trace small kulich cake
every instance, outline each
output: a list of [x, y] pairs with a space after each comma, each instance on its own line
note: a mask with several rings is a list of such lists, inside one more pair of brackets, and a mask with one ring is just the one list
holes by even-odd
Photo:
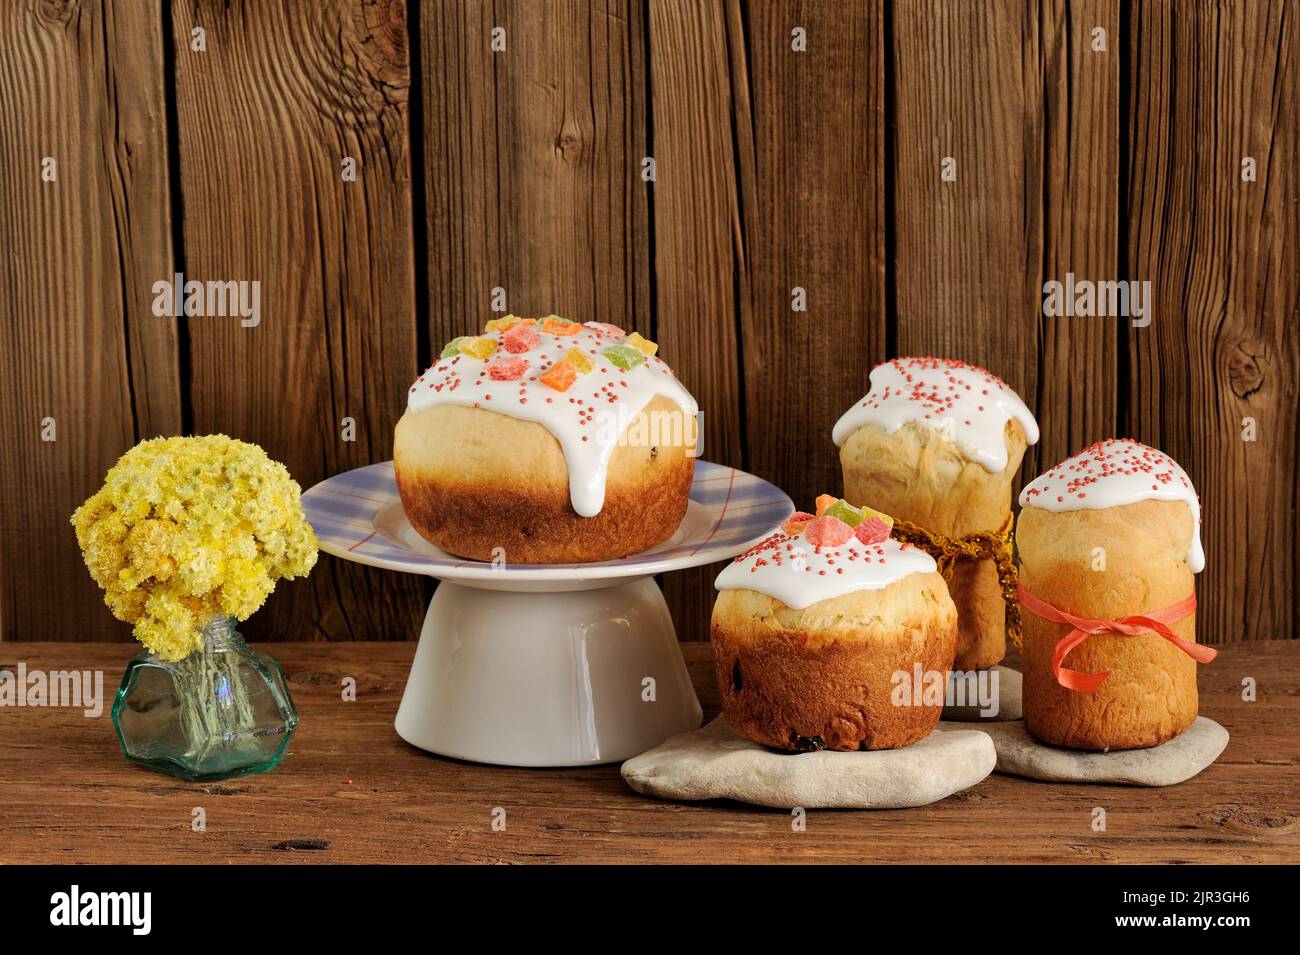
[[820, 516], [798, 512], [782, 528], [728, 565], [716, 579], [717, 597], [711, 621], [711, 639], [725, 718], [737, 733], [756, 742], [786, 751], [888, 749], [907, 745], [928, 736], [938, 722], [956, 645], [957, 613], [934, 559], [916, 546], [889, 539], [890, 518], [851, 507], [841, 500], [827, 508], [823, 497]]
[[[831, 436], [840, 450], [845, 499], [856, 504], [868, 503], [931, 534], [957, 540], [973, 535], [998, 535], [1007, 531], [1011, 520], [1011, 485], [1028, 445], [1038, 442], [1038, 425], [1020, 397], [992, 373], [961, 361], [928, 357], [897, 358], [877, 366], [870, 374], [870, 391], [838, 420]], [[992, 558], [956, 559], [945, 576], [958, 611], [958, 642], [954, 668], [964, 671], [993, 667], [1005, 656], [1007, 608], [997, 566]], [[1010, 567], [1009, 547], [1004, 562]]]
[[396, 426], [394, 444], [396, 481], [405, 514], [416, 531], [439, 548], [463, 557], [519, 563], [580, 563], [612, 559], [645, 550], [671, 537], [683, 518], [693, 477], [697, 403], [659, 357], [656, 344], [601, 321], [579, 324], [553, 316], [541, 320], [508, 316], [488, 322], [485, 334], [454, 339], [409, 390], [407, 410]]
[[[1134, 749], [1159, 745], [1187, 729], [1197, 717], [1196, 659], [1208, 662], [1214, 651], [1195, 645], [1194, 576], [1204, 567], [1198, 497], [1186, 473], [1168, 455], [1133, 440], [1102, 440], [1044, 473], [1023, 489], [1017, 535], [1023, 620], [1023, 706], [1027, 730], [1045, 743], [1086, 750]], [[1182, 641], [1181, 645], [1154, 631], [1156, 622]], [[1097, 625], [1112, 621], [1122, 622], [1124, 631]], [[1081, 631], [1065, 614], [1090, 625]]]

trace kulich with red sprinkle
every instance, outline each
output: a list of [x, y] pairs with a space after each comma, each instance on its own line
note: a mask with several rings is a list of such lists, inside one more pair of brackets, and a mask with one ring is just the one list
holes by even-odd
[[908, 422], [937, 431], [954, 442], [967, 459], [978, 463], [992, 473], [1003, 472], [1009, 464], [1004, 431], [1009, 420], [1017, 420], [1030, 446], [1039, 440], [1038, 424], [1018, 395], [1000, 379], [983, 368], [958, 360], [929, 357], [896, 358], [875, 367], [870, 374], [870, 391], [838, 420], [831, 435], [836, 446], [843, 447], [848, 438], [865, 425], [873, 424], [892, 434]]
[[1194, 574], [1203, 570], [1205, 561], [1200, 535], [1201, 509], [1199, 498], [1186, 472], [1164, 452], [1131, 439], [1107, 439], [1094, 444], [1043, 473], [1023, 489], [1019, 501], [1022, 507], [1036, 507], [1055, 512], [1114, 507], [1149, 499], [1183, 501], [1191, 511], [1194, 521], [1194, 532], [1187, 557], [1187, 564]]

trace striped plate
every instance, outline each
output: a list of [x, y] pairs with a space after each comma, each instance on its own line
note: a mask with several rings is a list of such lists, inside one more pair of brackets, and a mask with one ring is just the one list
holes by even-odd
[[722, 561], [743, 552], [778, 526], [795, 509], [788, 496], [771, 484], [743, 471], [697, 460], [687, 513], [674, 535], [654, 548], [621, 559], [587, 564], [496, 564], [458, 558], [437, 548], [420, 537], [406, 519], [397, 492], [391, 460], [349, 471], [315, 485], [301, 497], [304, 508], [325, 553], [382, 568], [427, 575], [506, 590], [577, 589], [553, 586], [562, 583], [579, 586], [607, 579], [644, 576]]

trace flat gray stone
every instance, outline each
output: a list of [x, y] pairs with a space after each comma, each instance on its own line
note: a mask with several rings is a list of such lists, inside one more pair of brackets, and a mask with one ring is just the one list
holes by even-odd
[[944, 707], [942, 719], [948, 721], [981, 723], [995, 721], [1010, 721], [1022, 719], [1022, 673], [1004, 666], [999, 665], [988, 670], [959, 674], [950, 672], [946, 698], [949, 704]]
[[[1230, 735], [1220, 724], [1199, 716], [1188, 730], [1166, 743], [1147, 749], [1095, 752], [1068, 749], [1041, 743], [1028, 732], [1023, 722], [984, 723], [980, 729], [991, 737], [997, 752], [996, 772], [1048, 781], [1130, 785], [1159, 787], [1180, 783], [1195, 776], [1214, 762], [1227, 745]], [[963, 724], [947, 724], [954, 728]]]
[[622, 776], [635, 791], [656, 798], [691, 801], [724, 798], [775, 808], [847, 808], [870, 809], [905, 808], [929, 804], [981, 782], [992, 771], [997, 757], [986, 733], [962, 728], [936, 733], [910, 746], [893, 750], [788, 754], [778, 752], [741, 737], [720, 716], [706, 726], [674, 737], [657, 747], [623, 763]]

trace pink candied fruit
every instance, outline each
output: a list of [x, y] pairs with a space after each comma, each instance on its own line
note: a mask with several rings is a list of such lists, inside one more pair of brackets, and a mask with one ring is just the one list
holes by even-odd
[[854, 529], [842, 520], [832, 516], [823, 516], [815, 518], [808, 522], [805, 528], [804, 535], [809, 544], [820, 547], [838, 547], [854, 537]]
[[503, 342], [507, 351], [513, 354], [525, 353], [541, 344], [540, 335], [529, 325], [518, 324], [510, 327], [503, 335]]
[[878, 544], [889, 538], [891, 531], [891, 525], [877, 517], [872, 517], [858, 525], [853, 532], [858, 541], [863, 544]]
[[502, 358], [488, 363], [486, 367], [491, 379], [502, 381], [518, 380], [526, 373], [530, 366], [529, 361], [523, 357], [517, 357]]
[[796, 511], [786, 519], [782, 526], [783, 532], [791, 537], [798, 537], [803, 531], [807, 523], [815, 518], [815, 515], [800, 511]]

